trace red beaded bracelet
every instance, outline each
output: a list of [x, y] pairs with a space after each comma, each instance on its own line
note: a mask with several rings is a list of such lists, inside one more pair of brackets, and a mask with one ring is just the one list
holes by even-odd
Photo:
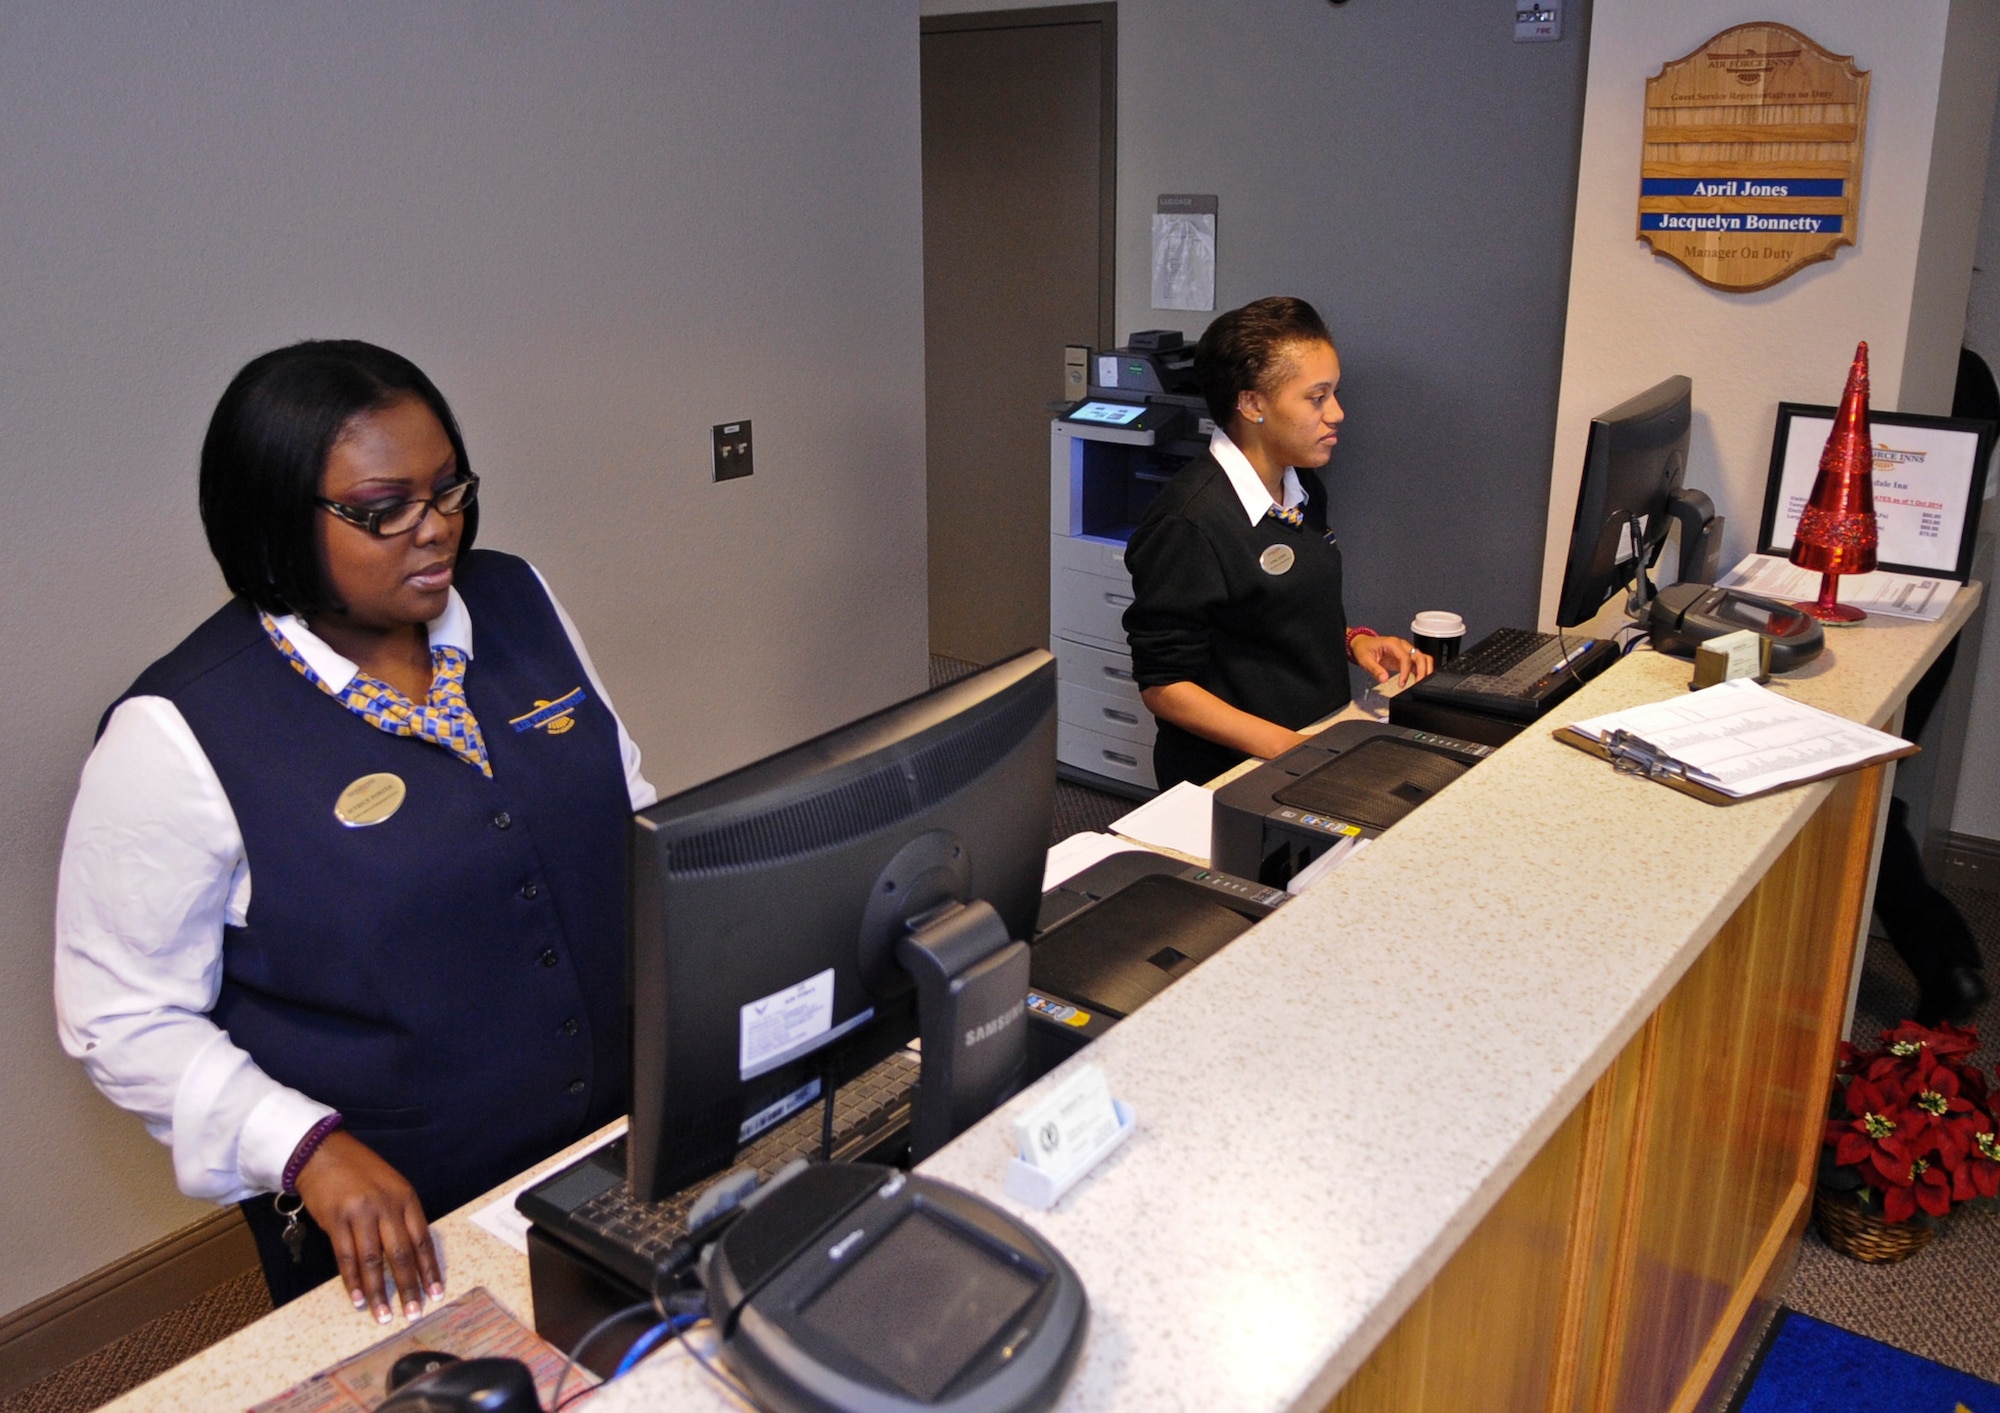
[[338, 1111], [325, 1116], [306, 1132], [295, 1148], [282, 1173], [282, 1193], [296, 1194], [298, 1176], [322, 1144], [343, 1123], [343, 1117]]
[[1348, 626], [1345, 636], [1345, 646], [1347, 656], [1350, 662], [1358, 663], [1354, 650], [1354, 643], [1357, 637], [1374, 636], [1379, 636], [1376, 631], [1369, 626]]

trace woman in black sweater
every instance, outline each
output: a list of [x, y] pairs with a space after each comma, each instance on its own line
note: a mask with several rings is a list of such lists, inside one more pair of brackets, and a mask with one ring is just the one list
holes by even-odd
[[1355, 662], [1377, 680], [1428, 675], [1433, 663], [1407, 641], [1347, 625], [1341, 596], [1341, 552], [1327, 525], [1325, 489], [1314, 470], [1329, 461], [1344, 414], [1336, 397], [1341, 367], [1326, 325], [1309, 303], [1273, 296], [1224, 314], [1211, 324], [1196, 347], [1195, 373], [1216, 428], [1208, 453], [1189, 463], [1158, 496], [1131, 537], [1126, 555], [1136, 599], [1123, 617], [1142, 698], [1160, 723], [1153, 757], [1160, 786], [1210, 779], [1246, 756], [1272, 758], [1301, 743], [1300, 729], [1351, 701], [1346, 664]]

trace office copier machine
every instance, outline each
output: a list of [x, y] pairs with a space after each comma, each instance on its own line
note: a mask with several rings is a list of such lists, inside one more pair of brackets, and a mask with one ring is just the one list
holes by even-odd
[[1177, 332], [1153, 331], [1131, 335], [1131, 347], [1095, 354], [1087, 398], [1070, 406], [1051, 423], [1051, 647], [1059, 666], [1058, 759], [1061, 773], [1101, 788], [1139, 796], [1157, 787], [1151, 763], [1155, 722], [1140, 700], [1121, 618], [1133, 595], [1123, 555], [1129, 535], [1161, 486], [1205, 448], [1213, 425], [1192, 383], [1192, 349]]

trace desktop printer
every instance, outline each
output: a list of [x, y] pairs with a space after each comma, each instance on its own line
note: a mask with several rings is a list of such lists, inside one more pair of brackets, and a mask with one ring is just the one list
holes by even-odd
[[1148, 851], [1136, 849], [1111, 855], [1044, 893], [1030, 956], [1029, 1075], [1046, 1073], [1228, 944], [1288, 900], [1284, 892]]
[[1494, 751], [1493, 747], [1435, 733], [1368, 721], [1342, 721], [1215, 791], [1212, 854], [1218, 869], [1279, 889], [1328, 850], [1356, 839], [1373, 839]]

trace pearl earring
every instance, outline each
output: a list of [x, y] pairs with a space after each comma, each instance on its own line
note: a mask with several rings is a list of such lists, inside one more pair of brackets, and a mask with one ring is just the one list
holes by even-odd
[[1255, 418], [1255, 422], [1258, 424], [1264, 424], [1265, 418], [1261, 415]]

